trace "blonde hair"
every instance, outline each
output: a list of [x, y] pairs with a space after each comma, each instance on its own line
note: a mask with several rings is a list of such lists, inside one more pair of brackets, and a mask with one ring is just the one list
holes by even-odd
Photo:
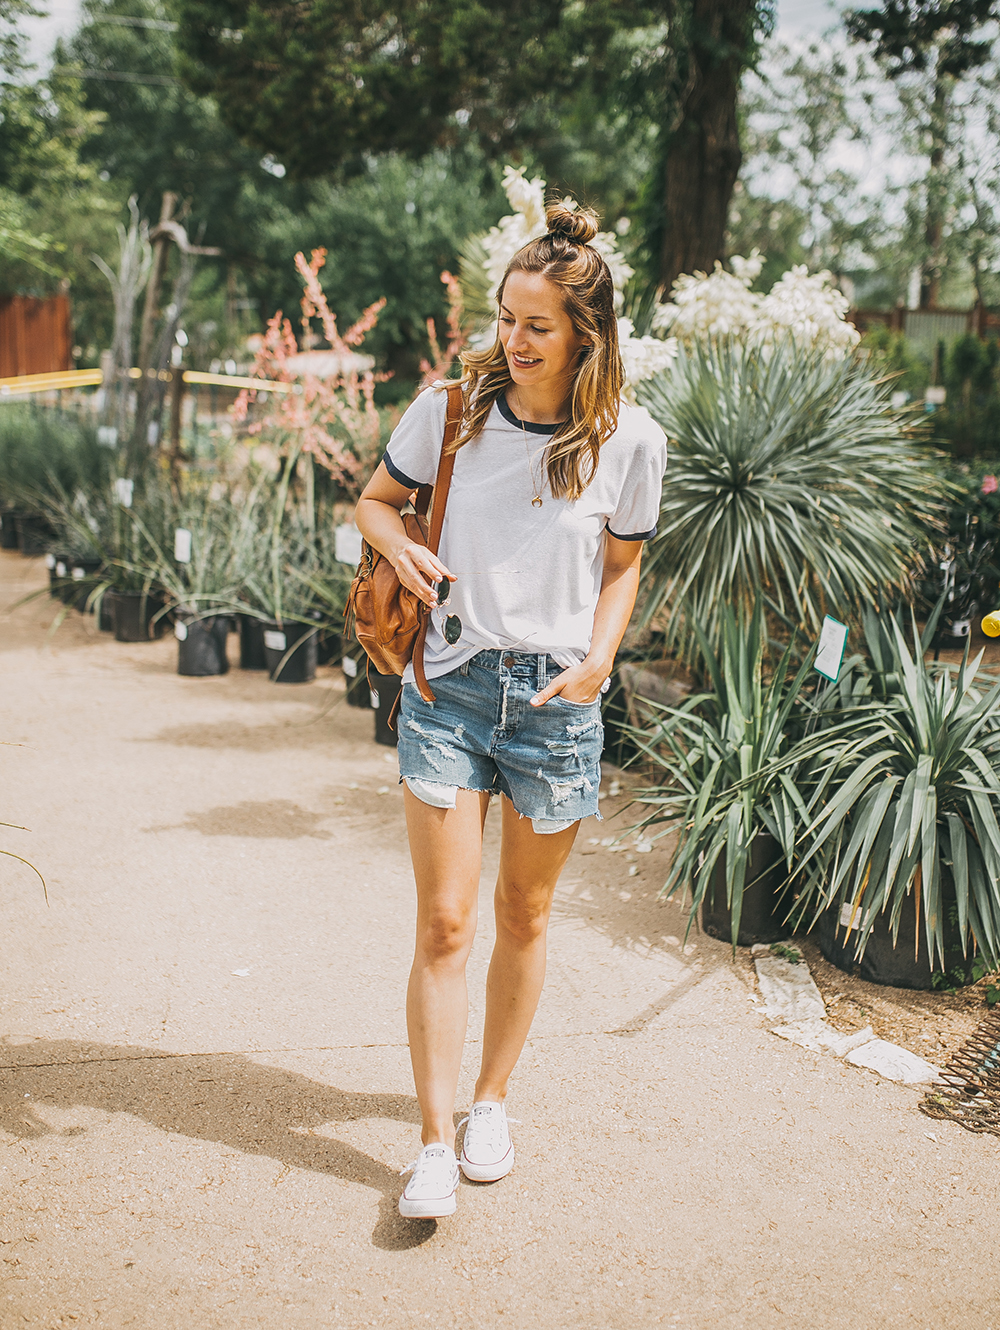
[[[625, 373], [619, 350], [612, 278], [605, 260], [589, 243], [598, 232], [599, 220], [593, 211], [556, 203], [546, 210], [548, 233], [524, 246], [511, 260], [497, 293], [498, 306], [502, 301], [507, 279], [515, 271], [542, 275], [560, 289], [564, 307], [577, 335], [588, 340], [582, 348], [571, 391], [569, 419], [557, 428], [546, 450], [546, 468], [550, 491], [555, 498], [578, 499], [593, 479], [597, 469], [600, 448], [616, 429]], [[463, 353], [463, 427], [452, 448], [456, 450], [480, 434], [493, 405], [513, 382], [499, 332], [490, 350]]]

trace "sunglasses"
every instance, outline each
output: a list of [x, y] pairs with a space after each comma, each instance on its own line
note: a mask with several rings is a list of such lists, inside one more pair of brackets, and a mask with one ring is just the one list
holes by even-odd
[[[458, 615], [450, 614], [445, 618], [442, 631], [445, 641], [450, 645], [455, 645], [461, 637], [463, 629], [462, 621]], [[446, 607], [450, 602], [451, 581], [445, 577], [436, 587], [439, 607]]]

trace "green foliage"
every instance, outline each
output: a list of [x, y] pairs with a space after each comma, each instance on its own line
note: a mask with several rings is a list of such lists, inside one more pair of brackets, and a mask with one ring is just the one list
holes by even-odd
[[47, 497], [57, 493], [73, 493], [78, 487], [91, 488], [102, 486], [108, 478], [112, 459], [110, 452], [98, 444], [95, 427], [71, 413], [31, 404], [12, 403], [0, 405], [0, 502], [36, 507]]
[[790, 871], [804, 804], [791, 773], [779, 763], [789, 749], [795, 716], [811, 676], [812, 653], [795, 668], [793, 644], [775, 661], [768, 648], [763, 600], [757, 597], [749, 621], [741, 621], [728, 604], [720, 611], [720, 644], [716, 649], [695, 625], [705, 669], [711, 681], [710, 690], [688, 698], [680, 708], [646, 701], [653, 723], [636, 738], [659, 782], [636, 792], [636, 803], [649, 810], [638, 825], [645, 828], [666, 823], [662, 835], [675, 830], [679, 839], [663, 893], [668, 896], [678, 890], [690, 890], [692, 921], [721, 862], [725, 865], [726, 901], [732, 912], [732, 940], [736, 945], [752, 848], [757, 837], [765, 830], [774, 838]]
[[847, 31], [853, 39], [874, 44], [876, 56], [884, 62], [891, 77], [935, 66], [940, 73], [952, 78], [958, 78], [988, 60], [991, 47], [990, 40], [975, 40], [984, 26], [997, 16], [996, 0], [914, 0], [901, 4], [896, 0], [886, 0], [881, 9], [851, 10], [845, 17]]
[[935, 519], [943, 489], [928, 448], [914, 440], [905, 420], [887, 406], [891, 385], [880, 383], [863, 361], [825, 359], [785, 341], [768, 352], [723, 342], [682, 350], [670, 371], [640, 385], [637, 396], [668, 434], [669, 451], [657, 537], [650, 543], [641, 585], [644, 620], [666, 613], [668, 641], [688, 660], [696, 653], [696, 631], [702, 631], [714, 650], [719, 644], [725, 606], [748, 616], [759, 593], [792, 625], [815, 635], [826, 612], [846, 619], [861, 603], [875, 600], [891, 588], [907, 588], [914, 570], [914, 549]]
[[963, 947], [974, 941], [985, 963], [996, 969], [1000, 950], [1000, 684], [977, 674], [982, 655], [970, 662], [968, 648], [960, 668], [925, 664], [923, 657], [934, 629], [932, 620], [921, 638], [914, 620], [912, 651], [895, 616], [865, 609], [863, 619], [871, 670], [844, 671], [838, 710], [830, 715], [830, 728], [803, 740], [788, 752], [785, 764], [812, 776], [798, 843], [796, 919], [815, 919], [824, 909], [848, 906], [857, 919], [857, 955], [862, 954], [877, 917], [886, 911], [895, 938], [906, 899], [914, 895], [932, 967], [944, 964], [946, 915], [952, 902]]
[[861, 349], [871, 354], [872, 367], [877, 374], [892, 377], [892, 391], [906, 391], [912, 400], [921, 400], [930, 380], [930, 367], [928, 361], [918, 353], [913, 344], [902, 333], [894, 332], [885, 324], [872, 327], [862, 336]]

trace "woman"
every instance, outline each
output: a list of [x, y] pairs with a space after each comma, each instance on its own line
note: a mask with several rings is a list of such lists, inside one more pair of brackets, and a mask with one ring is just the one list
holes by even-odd
[[[407, 667], [398, 722], [398, 751], [418, 903], [415, 955], [406, 998], [412, 1070], [423, 1121], [423, 1148], [398, 1206], [405, 1217], [432, 1218], [455, 1212], [459, 1165], [470, 1180], [495, 1182], [515, 1161], [504, 1106], [508, 1082], [528, 1033], [543, 985], [547, 923], [555, 886], [584, 816], [597, 815], [602, 731], [599, 701], [636, 598], [642, 542], [654, 534], [666, 456], [665, 437], [645, 411], [621, 403], [623, 380], [610, 271], [590, 242], [598, 231], [595, 214], [558, 204], [547, 211], [549, 232], [514, 255], [500, 288], [498, 334], [491, 350], [464, 355], [463, 416], [438, 556], [407, 538], [399, 512], [417, 486], [434, 482], [442, 444], [447, 396], [441, 384], [421, 394], [406, 412], [358, 506], [357, 523], [367, 540], [393, 563], [400, 580], [432, 609], [423, 662], [436, 700], [424, 702]], [[455, 1155], [454, 1107], [467, 1021], [466, 965], [475, 933], [483, 825], [493, 793], [501, 794], [502, 850], [495, 896], [496, 940], [488, 973], [482, 1062], [459, 1162]], [[447, 578], [448, 596], [440, 603], [437, 592]]]

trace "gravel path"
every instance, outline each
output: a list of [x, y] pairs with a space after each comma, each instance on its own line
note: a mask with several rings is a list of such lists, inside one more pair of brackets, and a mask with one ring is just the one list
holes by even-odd
[[[3, 976], [0, 991], [0, 1327], [139, 1327], [143, 1330], [436, 1326], [478, 1330], [623, 1330], [656, 1325], [724, 1330], [857, 1326], [864, 1330], [1000, 1330], [996, 1198], [1000, 1185], [1000, 1142], [918, 1114], [919, 1094], [768, 1034], [745, 965], [731, 965], [726, 947], [699, 936], [684, 948], [682, 911], [654, 899], [666, 865], [662, 850], [628, 859], [592, 842], [624, 824], [585, 824], [558, 894], [551, 933], [549, 983], [511, 1094], [519, 1164], [499, 1185], [462, 1185], [458, 1215], [437, 1225], [398, 1218], [399, 1171], [419, 1150], [402, 1010], [414, 911], [394, 753], [371, 743], [372, 715], [345, 707], [332, 671], [310, 686], [277, 686], [236, 669], [223, 679], [180, 679], [174, 642], [119, 645], [74, 614], [45, 645], [50, 600], [0, 614], [0, 739], [25, 746], [4, 748], [0, 818], [31, 829], [3, 831], [0, 846], [29, 856], [46, 875], [50, 902], [28, 869], [0, 859]], [[497, 818], [489, 820], [480, 932], [470, 969], [474, 1006], [462, 1095], [472, 1090], [488, 946]], [[44, 581], [42, 562], [0, 555], [0, 607]]]

